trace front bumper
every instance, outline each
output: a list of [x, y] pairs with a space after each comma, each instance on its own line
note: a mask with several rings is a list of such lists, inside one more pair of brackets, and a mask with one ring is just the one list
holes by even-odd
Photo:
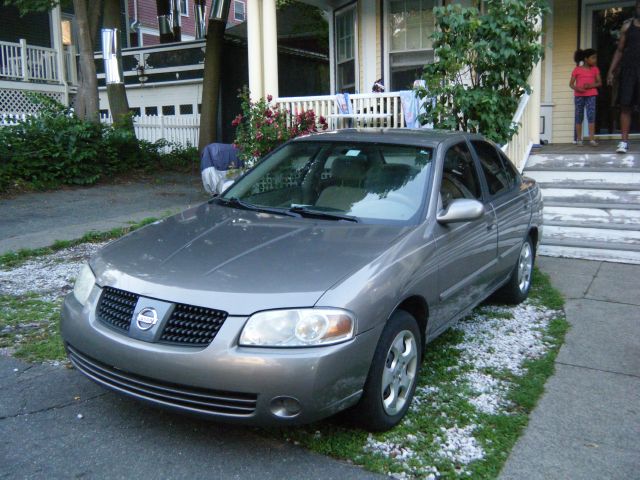
[[[98, 383], [124, 394], [161, 406], [229, 421], [257, 425], [276, 425], [309, 423], [331, 415], [356, 403], [360, 397], [382, 327], [368, 331], [345, 343], [323, 347], [284, 349], [238, 347], [237, 341], [247, 317], [228, 317], [212, 343], [206, 348], [173, 346], [136, 340], [107, 327], [96, 319], [94, 311], [100, 290], [95, 288], [84, 309], [71, 293], [64, 301], [61, 330], [70, 359], [80, 371]], [[283, 398], [288, 406], [293, 398], [300, 408], [299, 413], [282, 412]]]

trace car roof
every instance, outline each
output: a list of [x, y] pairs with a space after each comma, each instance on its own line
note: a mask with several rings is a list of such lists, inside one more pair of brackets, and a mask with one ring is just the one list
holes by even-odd
[[294, 141], [329, 141], [327, 142], [340, 141], [373, 143], [402, 144], [424, 146], [430, 146], [434, 147], [443, 142], [457, 138], [461, 139], [466, 138], [481, 139], [480, 135], [457, 131], [430, 129], [392, 128], [364, 128], [362, 129], [352, 128], [312, 134], [296, 138]]

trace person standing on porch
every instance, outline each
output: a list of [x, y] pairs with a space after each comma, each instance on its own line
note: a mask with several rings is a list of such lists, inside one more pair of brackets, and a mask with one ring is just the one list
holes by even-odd
[[633, 107], [639, 105], [640, 99], [640, 0], [636, 0], [634, 17], [626, 20], [621, 28], [619, 41], [607, 75], [607, 85], [612, 85], [620, 66], [619, 79], [619, 95], [618, 102], [621, 108], [620, 115], [621, 140], [616, 149], [616, 153], [627, 153], [629, 146], [629, 134]]
[[589, 141], [592, 146], [596, 146], [595, 136], [595, 121], [597, 89], [602, 83], [600, 72], [597, 66], [597, 52], [593, 49], [586, 49], [584, 50], [577, 50], [574, 55], [574, 59], [576, 66], [571, 74], [570, 87], [574, 90], [575, 110], [576, 141], [577, 145], [583, 145], [582, 134], [582, 125], [584, 118], [585, 109], [586, 109], [589, 131]]

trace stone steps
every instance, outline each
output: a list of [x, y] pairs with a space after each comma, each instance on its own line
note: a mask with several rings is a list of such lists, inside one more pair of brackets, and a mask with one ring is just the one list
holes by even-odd
[[544, 228], [539, 254], [546, 255], [640, 264], [640, 154], [615, 155], [584, 152], [590, 147], [574, 147], [570, 153], [556, 154], [531, 154], [523, 175], [536, 179], [541, 188], [544, 200]]

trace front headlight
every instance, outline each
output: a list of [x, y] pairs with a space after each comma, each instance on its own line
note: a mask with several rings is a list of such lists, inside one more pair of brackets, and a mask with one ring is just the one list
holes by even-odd
[[76, 299], [81, 305], [85, 304], [95, 283], [95, 277], [91, 269], [87, 263], [82, 266], [75, 283], [73, 293]]
[[338, 309], [319, 309], [309, 308], [303, 309], [279, 310], [259, 312], [251, 316], [243, 329], [239, 342], [240, 346], [294, 347], [315, 346], [333, 344], [352, 338], [355, 330], [355, 320], [352, 314], [346, 311]]

